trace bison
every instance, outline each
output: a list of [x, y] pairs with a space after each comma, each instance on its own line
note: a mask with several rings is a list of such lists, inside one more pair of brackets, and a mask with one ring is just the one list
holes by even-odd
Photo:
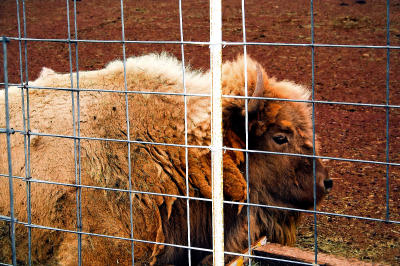
[[[115, 60], [99, 71], [88, 71], [70, 74], [60, 74], [44, 67], [39, 78], [29, 84], [29, 119], [30, 131], [29, 156], [25, 158], [24, 135], [18, 133], [24, 130], [20, 88], [9, 88], [10, 124], [17, 134], [11, 135], [11, 144], [14, 192], [13, 199], [16, 220], [26, 224], [16, 224], [17, 260], [23, 264], [28, 260], [28, 229], [26, 225], [30, 220], [32, 261], [39, 264], [76, 265], [80, 242], [82, 263], [88, 265], [130, 264], [133, 251], [136, 264], [168, 264], [183, 265], [188, 262], [187, 249], [167, 244], [188, 245], [188, 217], [190, 217], [190, 246], [212, 249], [211, 194], [210, 120], [210, 72], [185, 68], [185, 86], [188, 94], [184, 97], [183, 70], [180, 62], [172, 56], [165, 54], [150, 54], [127, 59], [125, 72], [123, 62]], [[255, 152], [248, 153], [249, 191], [247, 196], [246, 169], [246, 118], [245, 101], [243, 97], [223, 97], [223, 139], [226, 149], [223, 159], [224, 199], [240, 203], [224, 205], [225, 228], [225, 251], [242, 252], [248, 245], [248, 210], [251, 242], [267, 235], [268, 241], [289, 245], [294, 243], [296, 227], [300, 220], [300, 212], [256, 206], [248, 208], [239, 204], [249, 197], [251, 203], [306, 209], [314, 207], [313, 159], [309, 156], [294, 156]], [[248, 146], [249, 150], [311, 155], [314, 149], [310, 106], [305, 102], [309, 97], [309, 91], [302, 86], [268, 77], [263, 68], [253, 58], [247, 57], [247, 95], [300, 100], [296, 101], [262, 100], [251, 99], [248, 103]], [[245, 96], [245, 67], [243, 55], [235, 60], [224, 63], [222, 69], [222, 86], [224, 95]], [[10, 215], [10, 202], [8, 188], [7, 144], [5, 134], [0, 136], [1, 159], [0, 164], [1, 215]], [[316, 185], [316, 200], [318, 204], [332, 185], [322, 161], [315, 158]], [[1, 226], [1, 261], [10, 256], [9, 239], [7, 235], [9, 223], [2, 221]], [[213, 256], [205, 250], [191, 250], [192, 264], [209, 264]], [[0, 108], [4, 110], [4, 90], [0, 96]], [[5, 115], [0, 116], [0, 128], [5, 128]], [[68, 88], [76, 87], [79, 78], [79, 95]], [[188, 200], [180, 196], [188, 193], [191, 197], [202, 198]], [[189, 148], [185, 149], [185, 134]], [[154, 244], [154, 240], [166, 244]], [[226, 255], [226, 262], [232, 258]]]

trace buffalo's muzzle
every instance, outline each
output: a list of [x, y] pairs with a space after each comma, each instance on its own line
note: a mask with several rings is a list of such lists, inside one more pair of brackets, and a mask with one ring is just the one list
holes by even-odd
[[324, 180], [324, 186], [326, 191], [328, 192], [332, 189], [333, 185], [333, 180], [329, 179], [325, 179], [327, 180]]

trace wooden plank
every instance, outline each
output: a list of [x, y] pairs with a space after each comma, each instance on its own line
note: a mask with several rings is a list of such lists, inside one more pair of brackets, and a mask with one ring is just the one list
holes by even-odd
[[[294, 247], [284, 246], [277, 244], [272, 243], [268, 243], [265, 245], [257, 248], [253, 250], [253, 255], [287, 260], [293, 261], [302, 262], [313, 264], [314, 262], [314, 251], [307, 251]], [[360, 261], [356, 259], [350, 259], [322, 253], [318, 253], [318, 265], [323, 265], [332, 266], [337, 265], [360, 266], [381, 265], [383, 264], [369, 263]], [[272, 260], [260, 260], [258, 265], [300, 265], [302, 264], [293, 263], [279, 262]]]

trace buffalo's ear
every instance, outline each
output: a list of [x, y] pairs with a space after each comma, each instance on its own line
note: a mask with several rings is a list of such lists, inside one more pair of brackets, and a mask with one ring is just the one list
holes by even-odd
[[[254, 99], [257, 97], [264, 97], [266, 92], [264, 78], [262, 69], [260, 65], [256, 63], [256, 74], [257, 78], [254, 87], [255, 87], [251, 97], [255, 97], [249, 100], [247, 105], [248, 127], [249, 134], [257, 134], [257, 132], [253, 132], [256, 127], [257, 122], [263, 119], [262, 114], [265, 107], [265, 101], [260, 99]], [[245, 124], [246, 112], [244, 101], [241, 101], [239, 105], [238, 102], [229, 106], [224, 109], [224, 136], [230, 130], [234, 132], [242, 141], [245, 141], [246, 137], [245, 129], [246, 130]], [[250, 73], [254, 78], [254, 72]]]
[[[255, 89], [252, 95], [252, 97], [263, 97], [264, 95], [264, 90], [263, 73], [258, 63], [256, 67], [257, 75], [257, 79]], [[260, 105], [262, 101], [257, 99], [250, 99], [248, 102], [248, 106], [247, 110], [248, 110], [249, 117], [254, 117], [254, 116], [258, 111], [260, 107]], [[242, 116], [246, 116], [246, 111], [244, 108], [242, 111]]]
[[[224, 123], [225, 127], [224, 129], [226, 133], [231, 130], [244, 141], [246, 136], [245, 129], [245, 123], [246, 111], [244, 102], [240, 102], [242, 103], [237, 105], [232, 105], [224, 110], [225, 112]], [[248, 100], [247, 108], [248, 120], [248, 125], [249, 135], [251, 130], [254, 125], [260, 118], [260, 111], [263, 109], [265, 101], [257, 99], [253, 99]], [[264, 84], [263, 73], [260, 65], [256, 63], [256, 73], [257, 77], [254, 90], [251, 97], [263, 97], [265, 90]]]

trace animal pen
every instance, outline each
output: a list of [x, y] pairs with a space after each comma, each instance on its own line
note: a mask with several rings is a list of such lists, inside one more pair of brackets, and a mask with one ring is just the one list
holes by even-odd
[[[187, 250], [186, 265], [191, 265], [193, 251], [213, 254], [214, 265], [224, 265], [224, 255], [255, 265], [290, 263], [304, 265], [318, 264], [323, 253], [370, 262], [395, 265], [400, 263], [400, 17], [400, 4], [393, 1], [305, 1], [213, 1], [172, 0], [164, 1], [67, 1], [7, 1], [0, 3], [0, 27], [2, 36], [2, 79], [0, 84], [6, 109], [0, 113], [6, 124], [0, 124], [0, 136], [7, 148], [0, 151], [0, 157], [8, 167], [0, 171], [0, 181], [8, 184], [8, 191], [0, 191], [1, 198], [8, 198], [9, 208], [0, 208], [0, 265], [40, 264], [31, 241], [33, 231], [43, 230], [76, 237], [76, 253], [72, 255], [76, 264], [83, 264], [82, 240], [87, 237], [106, 239], [110, 245], [119, 245], [120, 241], [130, 243], [130, 264], [135, 264], [135, 246], [141, 243], [158, 245]], [[184, 200], [187, 211], [198, 202], [212, 202], [212, 249], [192, 245], [190, 211], [185, 212], [187, 229], [185, 245], [136, 238], [133, 227], [135, 213], [132, 198], [136, 195], [150, 195]], [[250, 201], [249, 177], [249, 157], [251, 153], [312, 159], [313, 185], [313, 208], [305, 209]], [[249, 102], [256, 98], [263, 101], [306, 103], [310, 105], [312, 118], [312, 154], [249, 149]], [[131, 138], [129, 96], [138, 94], [148, 97], [167, 96], [184, 98], [184, 140], [180, 143], [149, 141]], [[132, 165], [132, 152], [139, 145], [163, 146], [184, 149], [185, 194], [161, 193], [133, 187], [131, 173], [141, 165]], [[299, 213], [305, 217], [298, 227], [296, 247], [313, 253], [312, 261], [297, 260], [291, 257], [277, 257], [256, 248], [250, 239], [252, 224], [249, 216], [252, 207]], [[248, 55], [257, 60], [265, 69], [268, 75], [295, 81], [310, 88], [310, 100], [254, 96], [248, 92], [248, 72], [244, 71], [244, 96], [222, 94], [222, 61], [235, 59], [238, 54], [244, 54], [243, 69], [247, 69]], [[183, 90], [179, 92], [137, 91], [128, 90], [127, 63], [130, 56], [165, 51], [181, 60]], [[84, 142], [108, 142], [125, 146], [128, 172], [128, 187], [91, 185], [82, 181], [82, 146]], [[81, 98], [87, 92], [122, 95], [125, 102], [123, 115], [126, 123], [125, 138], [106, 138], [81, 134]], [[82, 214], [82, 198], [87, 190], [129, 195], [129, 236], [92, 232], [83, 226], [85, 218]], [[73, 133], [69, 134], [41, 131], [31, 127], [30, 96], [34, 89], [70, 93]], [[31, 164], [31, 146], [39, 137], [70, 141], [73, 145], [74, 183], [66, 183], [35, 175], [35, 165]], [[75, 191], [75, 228], [61, 228], [39, 223], [32, 218], [31, 212], [39, 203], [30, 194], [39, 187], [66, 187]], [[222, 103], [223, 99], [237, 99], [245, 102], [245, 149], [224, 146], [222, 126]], [[212, 109], [211, 145], [196, 145], [188, 141], [188, 102], [195, 97], [208, 98]], [[189, 191], [190, 169], [188, 155], [192, 149], [212, 151], [212, 198], [191, 196]], [[246, 197], [244, 201], [224, 200], [223, 173], [223, 155], [231, 151], [245, 152], [243, 174], [246, 179]], [[224, 206], [242, 206], [247, 215], [247, 248], [240, 253], [224, 250]], [[124, 86], [119, 88], [92, 89], [80, 85], [80, 71], [100, 69], [116, 58], [123, 62]], [[188, 65], [194, 68], [211, 70], [210, 93], [199, 94], [186, 91]], [[70, 87], [38, 87], [30, 83], [38, 77], [42, 67], [50, 67], [59, 73], [69, 73]], [[317, 206], [317, 163], [319, 159], [328, 160], [329, 174], [334, 181], [333, 191]], [[9, 87], [19, 87], [23, 127], [15, 128], [10, 124]], [[24, 175], [15, 175], [13, 140], [22, 137], [24, 145]], [[18, 185], [27, 191], [22, 203], [27, 219], [20, 219], [14, 209], [16, 202], [14, 191]], [[27, 252], [19, 252], [18, 239], [27, 239]]]

